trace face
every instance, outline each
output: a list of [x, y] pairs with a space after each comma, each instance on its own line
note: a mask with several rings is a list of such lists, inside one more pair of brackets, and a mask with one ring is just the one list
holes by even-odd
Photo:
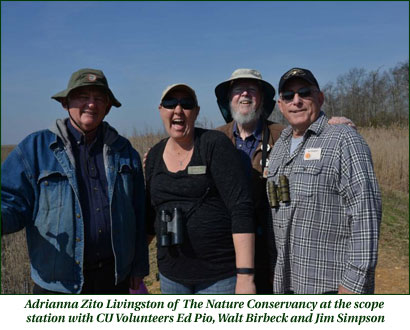
[[[292, 127], [294, 136], [302, 136], [306, 130], [317, 118], [324, 100], [323, 93], [319, 91], [316, 87], [310, 86], [308, 82], [300, 79], [293, 79], [286, 83], [278, 101], [278, 105], [281, 112]], [[285, 100], [283, 97], [283, 92], [292, 91], [297, 92], [300, 88], [310, 87], [311, 91], [310, 95], [302, 97], [297, 93], [294, 96], [292, 100]]]
[[[196, 105], [192, 110], [184, 109], [179, 103], [174, 109], [165, 107], [161, 105], [159, 107], [160, 115], [164, 125], [164, 127], [170, 137], [178, 141], [182, 141], [192, 139], [194, 133], [195, 121], [198, 115], [200, 107]], [[191, 95], [188, 92], [175, 90], [168, 93], [165, 98], [168, 99], [174, 98], [178, 100], [185, 99], [192, 99]]]
[[232, 85], [230, 91], [230, 103], [231, 113], [234, 120], [240, 124], [246, 124], [254, 121], [259, 118], [260, 112], [261, 99], [262, 99], [260, 88], [257, 82], [253, 80], [239, 80]]
[[108, 113], [111, 107], [110, 99], [107, 93], [97, 87], [89, 86], [91, 87], [81, 87], [74, 90], [69, 94], [66, 101], [63, 105], [64, 108], [69, 111], [71, 117], [70, 120], [76, 122], [72, 125], [77, 129], [77, 124], [85, 132], [91, 131], [98, 127]]

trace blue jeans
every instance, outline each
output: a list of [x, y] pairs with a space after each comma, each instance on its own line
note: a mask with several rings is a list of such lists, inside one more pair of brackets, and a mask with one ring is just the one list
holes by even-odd
[[190, 285], [184, 284], [171, 280], [164, 276], [165, 275], [160, 274], [161, 293], [164, 294], [235, 294], [236, 276], [234, 276], [214, 282], [206, 282], [198, 284]]

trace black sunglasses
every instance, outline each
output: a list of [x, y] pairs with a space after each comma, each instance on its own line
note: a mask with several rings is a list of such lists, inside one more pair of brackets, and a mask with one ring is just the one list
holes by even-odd
[[161, 105], [165, 108], [170, 109], [174, 109], [176, 108], [179, 103], [183, 109], [190, 110], [194, 109], [196, 106], [196, 102], [191, 98], [183, 98], [179, 99], [173, 98], [165, 98], [164, 100], [163, 98]]
[[281, 98], [284, 100], [288, 101], [292, 101], [296, 93], [300, 96], [298, 97], [305, 98], [311, 96], [314, 91], [316, 91], [316, 89], [313, 89], [309, 87], [305, 87], [301, 88], [295, 92], [293, 91], [285, 91], [281, 93]]

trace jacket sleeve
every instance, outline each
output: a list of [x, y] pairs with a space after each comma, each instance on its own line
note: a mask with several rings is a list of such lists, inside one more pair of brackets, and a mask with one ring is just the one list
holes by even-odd
[[208, 147], [207, 157], [211, 175], [218, 191], [231, 216], [232, 222], [232, 233], [254, 233], [253, 212], [253, 206], [251, 194], [250, 183], [248, 180], [237, 151], [230, 140], [222, 133], [214, 131], [210, 131], [206, 134], [215, 134], [210, 140], [212, 141]]
[[142, 277], [149, 274], [148, 246], [147, 242], [145, 226], [145, 189], [144, 180], [141, 162], [139, 155], [135, 150], [131, 150], [134, 154], [134, 161], [137, 165], [135, 171], [134, 179], [135, 181], [133, 198], [134, 210], [136, 218], [136, 234], [137, 236], [135, 242], [135, 254], [134, 265], [132, 273], [133, 276]]
[[351, 291], [358, 293], [371, 293], [374, 289], [374, 274], [377, 261], [378, 242], [382, 210], [380, 193], [373, 167], [370, 150], [365, 142], [360, 135], [355, 132], [350, 133], [348, 132], [343, 140], [341, 148], [339, 149], [341, 162], [340, 187], [342, 196], [345, 202], [347, 214], [350, 224], [350, 234], [346, 269], [342, 278], [341, 285]]
[[154, 149], [151, 149], [147, 156], [145, 170], [145, 178], [146, 204], [145, 202], [146, 208], [146, 230], [147, 234], [153, 236], [156, 234], [155, 229], [155, 219], [156, 215], [155, 210], [151, 202], [150, 184], [151, 178], [153, 174], [154, 168], [154, 160], [157, 154]]
[[1, 235], [16, 232], [24, 228], [33, 217], [34, 201], [35, 192], [33, 188], [33, 176], [32, 171], [19, 145], [9, 155], [2, 165], [1, 194]]

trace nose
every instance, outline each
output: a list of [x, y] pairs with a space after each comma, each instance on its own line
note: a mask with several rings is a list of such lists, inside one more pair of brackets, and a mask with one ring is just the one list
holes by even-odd
[[293, 103], [295, 104], [299, 104], [301, 102], [301, 98], [298, 93], [295, 93], [295, 94], [293, 98]]
[[96, 100], [94, 96], [90, 95], [87, 101], [87, 105], [91, 108], [96, 106]]
[[248, 95], [249, 93], [248, 94], [248, 89], [246, 88], [244, 88], [241, 93], [241, 95]]
[[183, 110], [182, 106], [178, 103], [174, 110], [174, 113], [179, 113], [183, 112]]

